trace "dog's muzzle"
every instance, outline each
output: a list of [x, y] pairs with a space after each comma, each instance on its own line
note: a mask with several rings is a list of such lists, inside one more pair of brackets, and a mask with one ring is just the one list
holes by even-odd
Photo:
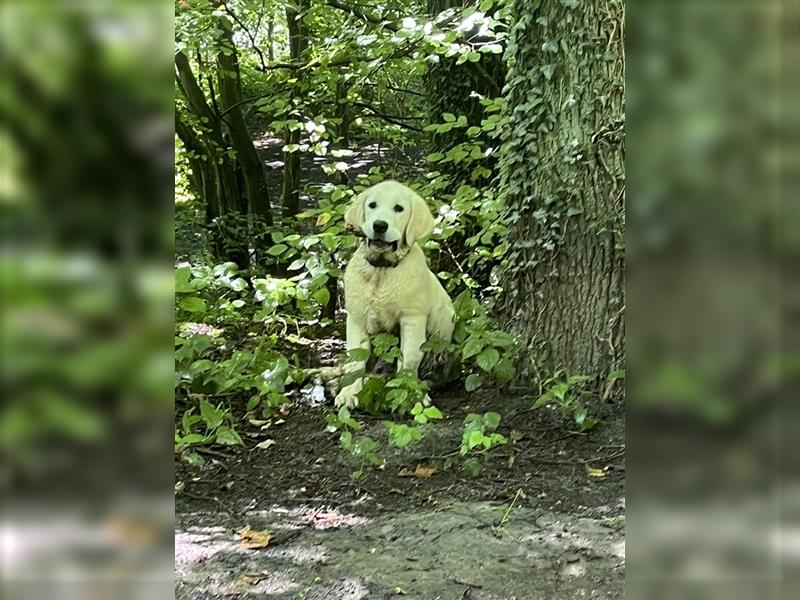
[[398, 241], [390, 242], [383, 240], [379, 240], [368, 238], [367, 243], [370, 248], [377, 251], [384, 252], [397, 252], [398, 248]]

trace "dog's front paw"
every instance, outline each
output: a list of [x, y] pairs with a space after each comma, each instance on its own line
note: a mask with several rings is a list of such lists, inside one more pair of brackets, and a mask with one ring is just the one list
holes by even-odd
[[334, 402], [335, 406], [338, 408], [343, 406], [349, 409], [354, 408], [358, 406], [358, 398], [357, 394], [361, 391], [362, 386], [360, 382], [356, 382], [343, 388], [337, 395]]

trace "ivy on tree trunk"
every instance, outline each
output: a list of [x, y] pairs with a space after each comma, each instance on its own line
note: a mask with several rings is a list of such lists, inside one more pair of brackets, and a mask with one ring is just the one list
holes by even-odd
[[530, 349], [530, 369], [542, 379], [557, 370], [603, 378], [623, 361], [624, 261], [624, 105], [623, 6], [620, 0], [599, 3], [556, 0], [516, 0], [514, 24], [510, 35], [507, 114], [509, 125], [501, 157], [501, 194], [506, 206], [510, 249], [500, 278], [504, 292], [499, 309]]

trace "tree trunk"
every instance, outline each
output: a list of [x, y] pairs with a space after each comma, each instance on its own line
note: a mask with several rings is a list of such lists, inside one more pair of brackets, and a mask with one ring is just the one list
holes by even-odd
[[246, 245], [239, 239], [230, 239], [230, 232], [225, 219], [228, 215], [235, 217], [247, 214], [247, 206], [243, 199], [235, 170], [227, 151], [228, 146], [223, 135], [219, 117], [209, 105], [202, 89], [199, 85], [185, 53], [179, 52], [175, 56], [177, 83], [189, 109], [196, 120], [199, 133], [198, 139], [193, 140], [191, 135], [192, 127], [178, 119], [175, 127], [182, 140], [196, 147], [202, 141], [203, 173], [201, 193], [206, 204], [206, 217], [212, 238], [212, 248], [217, 259], [233, 261], [242, 269], [249, 268], [249, 257]]
[[227, 19], [219, 19], [224, 38], [222, 50], [217, 54], [218, 82], [221, 109], [224, 115], [223, 120], [227, 126], [233, 148], [241, 168], [249, 214], [260, 217], [268, 226], [272, 224], [270, 201], [263, 163], [256, 150], [243, 116], [240, 105], [242, 100], [238, 54], [232, 38], [232, 29]]
[[540, 380], [560, 368], [572, 375], [580, 374], [603, 378], [623, 362], [624, 263], [623, 258], [624, 214], [624, 98], [623, 9], [621, 0], [599, 3], [552, 0], [515, 0], [516, 19], [511, 32], [511, 63], [507, 112], [509, 123], [500, 163], [502, 197], [505, 201], [509, 226], [508, 252], [500, 280], [505, 293], [498, 306], [501, 319], [510, 323], [529, 348], [529, 371]]
[[188, 58], [184, 52], [178, 52], [175, 56], [175, 61], [179, 87], [190, 110], [200, 122], [206, 142], [205, 146], [209, 159], [217, 161], [218, 181], [219, 189], [218, 196], [220, 204], [218, 213], [233, 212], [246, 213], [246, 207], [242, 202], [241, 195], [233, 166], [226, 152], [227, 148], [221, 129], [220, 121], [217, 115], [210, 107], [202, 90], [199, 85], [191, 68]]
[[[294, 152], [284, 152], [284, 173], [282, 195], [283, 211], [284, 217], [292, 217], [299, 212], [300, 176], [300, 152]], [[286, 12], [290, 50], [290, 58], [292, 62], [299, 62], [305, 53], [309, 42], [308, 29], [302, 19], [308, 5], [308, 0], [299, 0], [297, 10], [293, 4], [287, 4]], [[286, 145], [299, 144], [301, 137], [301, 130], [287, 131], [284, 138]], [[298, 71], [298, 80], [293, 86], [292, 99], [296, 101], [300, 100], [302, 93], [302, 74]], [[303, 116], [295, 112], [288, 117], [290, 118]]]
[[275, 22], [271, 16], [267, 28], [267, 36], [268, 54], [268, 58], [271, 63], [275, 60], [274, 38]]

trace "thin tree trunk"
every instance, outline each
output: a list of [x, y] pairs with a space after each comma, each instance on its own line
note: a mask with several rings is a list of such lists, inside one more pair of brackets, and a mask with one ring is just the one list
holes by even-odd
[[[284, 173], [282, 193], [283, 211], [284, 217], [292, 217], [299, 212], [300, 178], [300, 154], [296, 152], [284, 152]], [[299, 62], [305, 53], [308, 46], [308, 29], [302, 19], [308, 5], [308, 0], [298, 0], [298, 6], [287, 4], [286, 11], [290, 50], [290, 58], [292, 62]], [[299, 144], [301, 137], [301, 130], [287, 131], [285, 135], [285, 145]], [[298, 81], [294, 84], [292, 95], [295, 101], [300, 99], [302, 87], [301, 74], [298, 72]], [[302, 116], [295, 112], [288, 118]]]
[[234, 170], [226, 151], [227, 147], [222, 132], [219, 117], [209, 106], [205, 96], [196, 79], [190, 65], [188, 58], [184, 52], [178, 52], [175, 56], [175, 61], [179, 87], [191, 111], [202, 124], [203, 131], [207, 140], [206, 147], [209, 156], [218, 162], [218, 177], [220, 208], [219, 213], [236, 212], [245, 213], [246, 209], [241, 200], [241, 195]]
[[[249, 256], [246, 248], [239, 239], [230, 240], [225, 217], [232, 216], [246, 215], [248, 207], [244, 203], [233, 164], [228, 154], [228, 150], [217, 113], [211, 109], [202, 90], [199, 85], [185, 53], [180, 52], [175, 55], [176, 72], [178, 87], [182, 94], [190, 111], [201, 125], [198, 126], [207, 168], [201, 169], [204, 174], [202, 187], [206, 208], [206, 219], [211, 231], [213, 249], [217, 258], [234, 262], [242, 269], [249, 268]], [[175, 125], [184, 142], [196, 145], [198, 141], [192, 141], [190, 133], [184, 128], [189, 126], [179, 121]]]
[[275, 58], [274, 43], [274, 34], [275, 24], [274, 20], [270, 17], [267, 28], [268, 57], [270, 62], [274, 62]]
[[621, 366], [623, 354], [624, 271], [623, 252], [624, 206], [624, 101], [623, 6], [619, 0], [606, 3], [516, 0], [516, 18], [511, 35], [514, 52], [508, 77], [510, 89], [507, 111], [510, 120], [500, 165], [502, 194], [508, 211], [509, 225], [507, 262], [501, 276], [504, 297], [500, 307], [500, 317], [511, 324], [529, 347], [529, 367], [540, 379], [561, 368], [571, 375], [581, 374], [601, 378]]
[[223, 48], [217, 55], [218, 83], [221, 106], [224, 115], [223, 119], [227, 127], [237, 159], [241, 167], [249, 214], [259, 216], [267, 225], [272, 225], [272, 219], [269, 193], [263, 164], [253, 143], [240, 106], [242, 99], [238, 55], [232, 37], [232, 28], [227, 20], [220, 19], [224, 37]]

